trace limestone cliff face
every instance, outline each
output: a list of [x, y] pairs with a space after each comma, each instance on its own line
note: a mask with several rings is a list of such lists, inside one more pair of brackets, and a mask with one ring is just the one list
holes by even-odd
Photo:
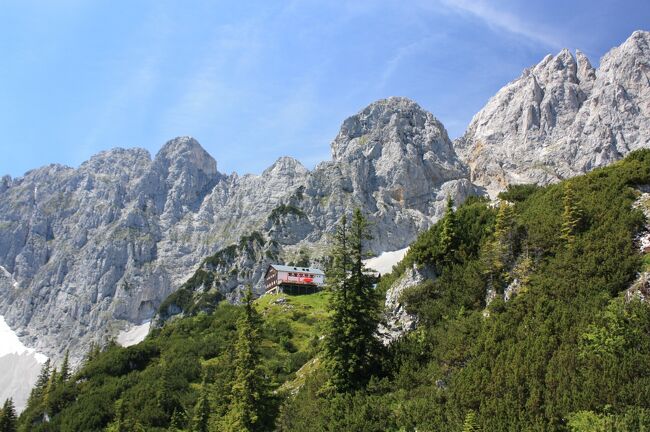
[[332, 144], [332, 161], [321, 163], [306, 180], [303, 199], [296, 203], [317, 228], [316, 233], [329, 232], [343, 213], [354, 207], [362, 208], [375, 225], [374, 240], [370, 247], [375, 252], [405, 248], [414, 239], [417, 233], [428, 227], [443, 214], [445, 201], [448, 194], [461, 203], [467, 196], [483, 192], [468, 181], [466, 169], [456, 156], [444, 127], [435, 117], [408, 99], [394, 97], [376, 102], [345, 121]]
[[575, 58], [567, 49], [554, 56], [548, 55], [541, 62], [501, 89], [473, 119], [464, 136], [454, 142], [455, 148], [462, 160], [468, 164], [473, 182], [487, 188], [492, 196], [511, 183], [548, 183], [583, 173], [621, 158], [634, 149], [650, 146], [650, 32], [636, 31], [620, 46], [611, 50], [602, 58], [598, 69], [594, 69], [585, 55], [577, 50]]
[[[92, 340], [100, 342], [116, 334], [122, 327], [152, 319], [163, 300], [185, 283], [199, 267], [212, 272], [214, 277], [201, 290], [213, 289], [233, 301], [243, 286], [251, 282], [259, 292], [262, 269], [268, 260], [289, 260], [302, 249], [316, 259], [325, 253], [326, 238], [343, 214], [359, 206], [374, 223], [374, 252], [403, 248], [442, 214], [447, 194], [460, 201], [481, 191], [469, 182], [466, 169], [457, 158], [442, 124], [409, 99], [391, 98], [373, 104], [346, 120], [332, 145], [333, 158], [310, 171], [292, 158], [282, 157], [260, 175], [224, 175], [217, 170], [217, 162], [191, 137], [179, 137], [165, 144], [154, 158], [142, 149], [116, 149], [100, 153], [76, 169], [55, 164], [37, 169], [16, 180], [4, 176], [0, 182], [0, 266], [4, 267], [3, 278], [13, 282], [0, 285], [0, 313], [21, 336], [26, 344], [56, 359], [68, 347], [78, 360]], [[208, 263], [202, 260], [226, 250], [235, 251], [230, 255], [222, 253], [223, 262]], [[256, 232], [259, 244], [232, 248]]]

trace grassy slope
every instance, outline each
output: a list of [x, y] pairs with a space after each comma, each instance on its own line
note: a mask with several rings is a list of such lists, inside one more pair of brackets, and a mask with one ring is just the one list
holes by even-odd
[[[135, 428], [137, 423], [149, 430], [165, 430], [174, 411], [184, 411], [189, 418], [202, 388], [203, 377], [207, 380], [215, 415], [224, 412], [229, 402], [229, 384], [233, 370], [232, 348], [236, 333], [236, 321], [240, 314], [240, 307], [223, 304], [212, 314], [202, 314], [177, 320], [155, 330], [140, 344], [126, 348], [111, 346], [91, 360], [50, 400], [34, 404], [20, 417], [24, 430], [103, 430], [116, 415], [116, 401], [121, 402], [126, 420]], [[327, 293], [298, 296], [275, 295], [262, 297], [255, 302], [263, 321], [261, 350], [264, 365], [270, 377], [269, 384], [273, 390], [295, 379], [297, 371], [314, 356], [318, 349], [324, 319], [326, 315]], [[50, 413], [51, 423], [39, 423], [45, 409]], [[274, 303], [281, 297], [287, 299], [285, 304]]]

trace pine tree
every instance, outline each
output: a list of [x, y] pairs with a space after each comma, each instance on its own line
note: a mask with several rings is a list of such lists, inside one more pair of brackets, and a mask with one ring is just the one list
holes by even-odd
[[261, 355], [259, 351], [260, 338], [259, 334], [260, 318], [254, 308], [251, 288], [249, 287], [244, 300], [244, 313], [238, 322], [238, 336], [235, 348], [236, 355], [235, 360], [236, 364], [234, 382], [232, 388], [232, 396], [229, 410], [224, 419], [223, 430], [244, 432], [249, 431], [261, 430], [264, 400], [267, 395], [266, 386], [264, 380], [264, 374], [260, 366], [260, 359]]
[[113, 421], [106, 427], [106, 432], [127, 432], [129, 429], [125, 423], [126, 423], [125, 419], [126, 415], [125, 410], [122, 399], [118, 399], [114, 404], [115, 410], [115, 416]]
[[471, 410], [467, 412], [464, 422], [462, 432], [478, 432], [481, 430], [480, 429], [477, 424], [475, 411]]
[[513, 268], [511, 272], [513, 278], [518, 280], [520, 285], [519, 291], [521, 292], [525, 291], [530, 283], [531, 277], [530, 277], [534, 269], [534, 263], [528, 251], [527, 246], [524, 251]]
[[442, 220], [442, 226], [440, 236], [440, 249], [442, 256], [444, 262], [450, 262], [453, 258], [451, 255], [455, 252], [457, 245], [457, 221], [453, 206], [455, 205], [450, 195], [447, 199], [447, 205], [445, 214]]
[[31, 391], [27, 404], [28, 407], [31, 407], [38, 403], [42, 399], [44, 395], [49, 382], [51, 372], [50, 367], [51, 363], [49, 358], [43, 365], [41, 369], [40, 373], [34, 386]]
[[100, 346], [94, 341], [92, 341], [86, 355], [85, 362], [84, 362], [86, 365], [98, 357], [101, 352]]
[[17, 419], [14, 405], [13, 400], [10, 398], [5, 401], [1, 411], [0, 420], [0, 432], [16, 432], [17, 428]]
[[568, 247], [572, 247], [574, 244], [577, 231], [580, 221], [580, 213], [576, 203], [572, 182], [565, 182], [564, 188], [563, 203], [564, 208], [562, 216], [561, 237]]
[[370, 278], [365, 272], [363, 263], [365, 242], [370, 239], [368, 222], [357, 208], [354, 213], [350, 225], [344, 216], [335, 233], [331, 256], [331, 267], [328, 271], [327, 284], [331, 294], [329, 307], [332, 313], [328, 319], [325, 342], [325, 354], [330, 374], [329, 386], [339, 392], [348, 392], [360, 387], [367, 382], [371, 374], [379, 347], [375, 334], [379, 319], [379, 303]]
[[209, 432], [209, 419], [211, 410], [206, 387], [205, 381], [204, 381], [199, 399], [195, 407], [193, 422], [193, 426], [192, 430], [195, 432]]
[[499, 245], [499, 249], [501, 254], [501, 260], [505, 266], [510, 264], [514, 258], [514, 248], [516, 229], [516, 223], [515, 219], [514, 206], [505, 202], [501, 202], [495, 224], [495, 231], [494, 235], [495, 239]]
[[179, 407], [178, 392], [173, 386], [174, 378], [173, 376], [175, 372], [172, 367], [170, 367], [167, 361], [163, 360], [161, 363], [161, 370], [162, 368], [161, 376], [157, 382], [156, 401], [159, 408], [166, 414], [167, 418], [170, 418], [174, 411]]
[[57, 387], [59, 381], [58, 374], [56, 367], [52, 367], [50, 374], [49, 379], [44, 391], [43, 398], [44, 415], [46, 419], [53, 410], [54, 406], [53, 395]]
[[487, 276], [489, 288], [493, 289], [497, 289], [509, 281], [509, 276], [506, 270], [513, 265], [516, 231], [516, 224], [513, 206], [505, 202], [501, 202], [499, 208], [495, 224], [495, 230], [491, 240], [486, 243], [482, 250], [481, 259], [485, 275]]
[[70, 377], [69, 356], [69, 350], [66, 350], [64, 357], [58, 377], [58, 382], [60, 383], [64, 383], [68, 381]]
[[40, 372], [34, 388], [44, 390], [48, 384], [51, 372], [51, 362], [48, 358], [43, 365]]

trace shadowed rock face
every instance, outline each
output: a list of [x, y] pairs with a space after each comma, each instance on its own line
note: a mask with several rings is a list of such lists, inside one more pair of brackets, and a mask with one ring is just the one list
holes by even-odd
[[[377, 252], [405, 247], [442, 214], [447, 194], [459, 201], [480, 191], [468, 182], [466, 169], [457, 158], [443, 125], [412, 101], [400, 97], [378, 101], [345, 121], [332, 146], [333, 159], [310, 172], [293, 158], [282, 157], [260, 175], [219, 174], [215, 160], [191, 137], [179, 137], [165, 144], [154, 159], [143, 149], [116, 149], [100, 153], [76, 169], [55, 165], [36, 169], [15, 180], [4, 176], [0, 182], [0, 266], [6, 269], [6, 283], [0, 283], [0, 312], [28, 345], [56, 359], [68, 348], [76, 361], [86, 352], [91, 341], [101, 342], [125, 327], [151, 319], [162, 301], [185, 282], [205, 258], [256, 231], [264, 237], [258, 256], [272, 256], [264, 248], [272, 249], [274, 259], [285, 259], [303, 248], [312, 251], [312, 256], [325, 254], [326, 233], [331, 232], [341, 215], [359, 206], [374, 223], [375, 240], [371, 246]], [[219, 267], [238, 266], [239, 274], [229, 274], [220, 290], [227, 298], [236, 298], [236, 291], [249, 282], [261, 291], [261, 272], [243, 257], [223, 254], [227, 258]]]
[[459, 156], [470, 168], [472, 181], [487, 188], [493, 196], [510, 183], [548, 183], [579, 174], [620, 159], [630, 151], [650, 145], [650, 32], [637, 31], [620, 46], [612, 49], [602, 58], [598, 69], [594, 69], [585, 55], [577, 50], [575, 58], [568, 50], [562, 50], [558, 55], [545, 57], [541, 62], [501, 89], [473, 119], [464, 136], [454, 143]]

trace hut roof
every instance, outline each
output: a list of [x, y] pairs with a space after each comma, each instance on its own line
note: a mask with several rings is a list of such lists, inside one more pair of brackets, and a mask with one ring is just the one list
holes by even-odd
[[278, 271], [295, 272], [301, 272], [313, 274], [324, 275], [324, 273], [321, 269], [307, 267], [291, 266], [275, 264], [271, 264], [270, 267], [274, 267], [273, 268]]

